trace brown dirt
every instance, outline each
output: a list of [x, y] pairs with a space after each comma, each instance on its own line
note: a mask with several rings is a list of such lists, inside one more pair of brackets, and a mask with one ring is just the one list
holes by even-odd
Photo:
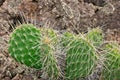
[[118, 0], [98, 0], [96, 3], [96, 0], [49, 0], [2, 0], [0, 2], [0, 49], [0, 80], [44, 80], [39, 76], [42, 74], [41, 71], [32, 69], [20, 64], [16, 62], [10, 57], [8, 52], [7, 49], [8, 45], [7, 44], [9, 39], [9, 35], [12, 30], [12, 29], [11, 25], [15, 27], [18, 23], [18, 22], [22, 23], [24, 22], [23, 18], [25, 18], [27, 22], [33, 23], [38, 27], [51, 27], [55, 29], [60, 31], [65, 30], [70, 30], [76, 33], [83, 32], [88, 32], [86, 31], [90, 28], [97, 27], [101, 27], [104, 31], [106, 41], [107, 40], [114, 40], [120, 42], [120, 1]]

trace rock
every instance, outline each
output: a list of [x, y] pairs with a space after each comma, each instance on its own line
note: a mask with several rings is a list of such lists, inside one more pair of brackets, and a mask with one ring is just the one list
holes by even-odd
[[22, 80], [36, 80], [30, 75], [25, 75], [27, 76], [23, 76]]
[[3, 80], [11, 80], [9, 77], [5, 77]]
[[6, 1], [4, 0], [0, 0], [0, 6], [4, 4], [3, 3]]
[[105, 4], [107, 0], [84, 0], [84, 2], [91, 3], [97, 6], [99, 6], [103, 7]]
[[115, 10], [115, 8], [113, 4], [110, 3], [106, 4], [101, 10], [100, 8], [101, 13], [104, 13], [106, 15], [113, 14]]
[[13, 80], [22, 80], [23, 76], [19, 74], [18, 74], [13, 78], [11, 79]]

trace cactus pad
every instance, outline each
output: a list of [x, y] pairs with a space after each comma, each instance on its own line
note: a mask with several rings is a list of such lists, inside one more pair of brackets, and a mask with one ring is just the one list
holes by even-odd
[[31, 24], [24, 24], [20, 25], [17, 29], [14, 30], [10, 37], [9, 46], [9, 51], [11, 56], [17, 61], [31, 67], [39, 69], [40, 67], [41, 69], [40, 54], [40, 50], [39, 46], [40, 42], [40, 31]]
[[104, 37], [101, 29], [99, 28], [95, 28], [93, 29], [88, 31], [87, 35], [86, 36], [88, 39], [89, 40], [93, 43], [93, 45], [98, 47], [99, 46], [103, 43], [103, 41]]
[[82, 38], [74, 38], [70, 44], [69, 43], [69, 47], [66, 51], [67, 55], [66, 56], [66, 77], [71, 80], [74, 80], [81, 77], [85, 77], [89, 75], [95, 66], [95, 62], [97, 58], [96, 57], [94, 48], [89, 42]]
[[49, 79], [53, 80], [57, 80], [61, 75], [61, 72], [57, 62], [57, 60], [55, 56], [56, 46], [58, 44], [57, 41], [58, 43], [57, 37], [57, 33], [52, 29], [47, 29], [43, 28], [42, 30], [41, 28], [42, 36], [42, 42], [43, 42], [41, 46], [42, 55], [41, 53], [42, 57], [43, 56], [41, 61], [43, 62], [42, 66], [44, 67], [42, 68], [47, 74], [49, 78]]
[[105, 55], [106, 60], [104, 62], [104, 66], [102, 74], [103, 80], [120, 80], [120, 51], [119, 47], [117, 43], [108, 43], [105, 47], [105, 48], [107, 52], [106, 57]]
[[64, 47], [68, 45], [72, 40], [75, 36], [75, 35], [69, 32], [66, 32], [62, 34], [61, 42], [63, 46]]

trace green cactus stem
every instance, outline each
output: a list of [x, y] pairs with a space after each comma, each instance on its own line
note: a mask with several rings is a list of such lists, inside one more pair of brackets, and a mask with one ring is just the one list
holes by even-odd
[[67, 50], [66, 48], [66, 54], [67, 52], [66, 57], [66, 78], [70, 80], [75, 80], [79, 78], [88, 76], [90, 73], [91, 75], [91, 73], [94, 68], [95, 67], [97, 58], [95, 52], [94, 46], [93, 46], [85, 39], [81, 37], [80, 38], [76, 37], [74, 38], [73, 38], [69, 45], [67, 46], [69, 46]]
[[61, 39], [61, 43], [63, 47], [67, 46], [72, 40], [73, 38], [74, 40], [75, 35], [74, 34], [67, 31], [68, 32], [63, 33]]
[[107, 44], [106, 44], [105, 48], [106, 52], [107, 52], [105, 56], [104, 67], [102, 73], [102, 77], [103, 79], [101, 80], [120, 80], [120, 48], [118, 44], [116, 43], [109, 43]]
[[47, 73], [50, 80], [51, 79], [57, 79], [60, 75], [60, 69], [57, 64], [57, 59], [55, 58], [54, 49], [55, 51], [55, 46], [57, 43], [57, 34], [53, 31], [55, 30], [49, 29], [44, 29], [46, 28], [40, 29], [38, 29], [31, 24], [23, 24], [21, 25], [16, 29], [14, 31], [11, 35], [9, 43], [9, 51], [11, 56], [17, 61], [21, 63], [26, 65], [27, 66], [32, 67], [37, 69], [41, 69]]
[[43, 57], [41, 61], [43, 62], [42, 66], [43, 64], [43, 69], [47, 74], [49, 76], [49, 80], [57, 80], [61, 75], [61, 71], [59, 65], [58, 67], [58, 62], [55, 55], [56, 49], [56, 45], [58, 44], [57, 41], [58, 43], [57, 37], [57, 33], [52, 29], [44, 29], [46, 28], [42, 29], [41, 28], [42, 36], [43, 34], [42, 39], [43, 44], [41, 46], [42, 55]]
[[86, 34], [87, 39], [91, 41], [92, 42], [94, 46], [99, 47], [103, 42], [104, 38], [102, 30], [99, 28], [95, 28], [93, 29], [88, 31], [87, 36]]
[[23, 24], [21, 25], [16, 29], [13, 31], [10, 37], [9, 46], [9, 52], [12, 57], [17, 61], [21, 63], [26, 65], [27, 66], [33, 67], [34, 68], [39, 69], [43, 66], [42, 65], [40, 61], [40, 56], [41, 58], [40, 53], [40, 47], [37, 45], [40, 44], [41, 39], [40, 30], [36, 28], [31, 24]]

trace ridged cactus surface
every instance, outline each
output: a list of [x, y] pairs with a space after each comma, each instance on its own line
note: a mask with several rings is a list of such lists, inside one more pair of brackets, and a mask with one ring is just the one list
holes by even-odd
[[105, 55], [104, 68], [102, 73], [102, 77], [103, 79], [101, 80], [120, 80], [120, 50], [118, 44], [114, 43], [108, 43], [105, 47], [105, 48], [107, 52], [106, 57]]
[[23, 24], [21, 25], [16, 29], [14, 31], [11, 35], [10, 37], [9, 46], [9, 50], [10, 54], [13, 58], [19, 62], [31, 67], [36, 68], [38, 69], [42, 67], [40, 60], [40, 49], [39, 45], [41, 40], [40, 37], [41, 39], [40, 31], [31, 24]]
[[91, 30], [89, 30], [86, 36], [88, 40], [90, 40], [93, 44], [95, 46], [99, 47], [103, 42], [104, 37], [103, 34], [102, 30], [99, 28], [94, 28]]
[[69, 47], [66, 51], [67, 55], [66, 53], [66, 75], [67, 79], [72, 80], [78, 79], [79, 78], [88, 76], [94, 68], [96, 63], [95, 62], [97, 58], [96, 57], [94, 47], [86, 40], [82, 38], [75, 38], [71, 41], [73, 42], [70, 42]]

